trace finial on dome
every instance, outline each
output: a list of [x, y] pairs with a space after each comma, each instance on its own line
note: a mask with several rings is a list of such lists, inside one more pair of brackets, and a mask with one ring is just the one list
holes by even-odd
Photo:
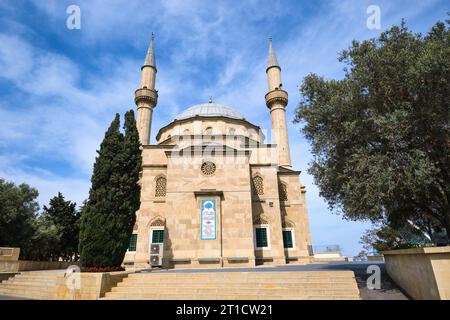
[[208, 101], [211, 105], [212, 101], [212, 96], [209, 96], [209, 101]]

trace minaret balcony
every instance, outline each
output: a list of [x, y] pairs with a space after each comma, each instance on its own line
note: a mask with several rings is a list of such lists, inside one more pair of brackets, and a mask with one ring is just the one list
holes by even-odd
[[142, 88], [135, 91], [135, 103], [138, 104], [138, 102], [144, 100], [148, 102], [151, 106], [155, 106], [157, 103], [158, 95], [156, 91], [151, 89], [146, 88]]
[[272, 105], [272, 104], [276, 102], [280, 103], [284, 106], [286, 106], [288, 102], [288, 93], [285, 91], [281, 89], [276, 89], [271, 91], [269, 91], [265, 96], [266, 104], [270, 109]]

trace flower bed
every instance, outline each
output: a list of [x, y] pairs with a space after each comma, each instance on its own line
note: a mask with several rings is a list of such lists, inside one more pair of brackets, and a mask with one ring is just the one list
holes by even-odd
[[81, 267], [80, 270], [82, 272], [109, 272], [124, 271], [125, 269], [121, 266], [117, 266], [111, 267], [113, 266], [109, 266], [107, 267]]

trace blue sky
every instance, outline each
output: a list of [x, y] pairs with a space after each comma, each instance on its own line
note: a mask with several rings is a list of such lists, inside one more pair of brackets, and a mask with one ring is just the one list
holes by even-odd
[[[211, 94], [215, 102], [229, 105], [240, 111], [249, 121], [270, 130], [270, 117], [263, 99], [267, 89], [265, 70], [267, 59], [267, 39], [271, 34], [282, 70], [283, 84], [290, 96], [287, 113], [293, 167], [302, 171], [301, 180], [306, 186], [313, 245], [340, 244], [347, 255], [356, 255], [361, 249], [359, 238], [370, 223], [346, 221], [337, 215], [331, 214], [307, 170], [311, 157], [308, 143], [299, 131], [300, 127], [292, 123], [294, 110], [300, 99], [298, 87], [305, 75], [315, 73], [330, 78], [341, 78], [343, 65], [337, 61], [338, 52], [348, 47], [353, 39], [361, 40], [377, 36], [380, 32], [405, 18], [410, 28], [417, 32], [426, 32], [438, 20], [445, 20], [450, 7], [446, 1], [353, 0], [325, 1], [123, 1], [3, 0], [0, 4], [0, 177], [19, 183], [25, 182], [39, 189], [41, 206], [59, 191], [79, 204], [87, 197], [95, 152], [114, 114], [134, 108], [133, 94], [140, 82], [140, 70], [152, 31], [154, 32], [159, 98], [152, 124], [152, 142], [158, 129], [169, 122], [182, 110], [194, 104], [206, 102]], [[66, 29], [66, 8], [73, 3], [81, 8], [81, 30]], [[366, 25], [368, 5], [378, 5], [381, 10], [381, 30], [369, 30]]]

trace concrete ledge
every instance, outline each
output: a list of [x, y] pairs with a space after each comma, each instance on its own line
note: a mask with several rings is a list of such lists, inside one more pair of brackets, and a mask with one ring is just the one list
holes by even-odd
[[227, 261], [244, 262], [248, 262], [249, 260], [249, 258], [247, 257], [229, 257], [225, 258]]
[[408, 295], [414, 299], [423, 300], [429, 300], [450, 299], [450, 246], [444, 247], [433, 247], [391, 250], [381, 252], [384, 256], [385, 260], [386, 271], [396, 284], [400, 286]]
[[367, 260], [370, 261], [384, 261], [384, 256], [382, 255], [378, 255], [376, 256], [367, 256]]
[[169, 262], [176, 263], [190, 263], [191, 261], [191, 259], [189, 258], [179, 258], [175, 259], [170, 259]]
[[0, 261], [0, 272], [12, 272], [31, 271], [46, 270], [50, 270], [65, 269], [72, 265], [78, 265], [78, 262], [53, 261], [37, 261], [21, 260], [16, 261]]
[[430, 254], [449, 253], [450, 251], [450, 246], [445, 246], [443, 247], [430, 247], [418, 248], [402, 249], [394, 250], [382, 251], [383, 255], [396, 255], [403, 254], [401, 255], [414, 254]]
[[220, 258], [198, 258], [198, 262], [201, 263], [220, 263]]
[[16, 261], [19, 259], [20, 249], [21, 248], [4, 247], [0, 247], [0, 261]]

